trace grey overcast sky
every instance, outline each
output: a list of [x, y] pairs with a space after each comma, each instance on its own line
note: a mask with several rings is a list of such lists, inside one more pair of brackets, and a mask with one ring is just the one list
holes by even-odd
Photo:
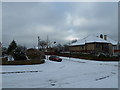
[[4, 2], [2, 5], [2, 34], [3, 44], [4, 46], [8, 46], [13, 39], [18, 43], [16, 44], [24, 45], [28, 47], [32, 47], [37, 46], [37, 35], [38, 37], [39, 35], [42, 40], [46, 40], [48, 35], [50, 42], [55, 41], [59, 43], [65, 43], [73, 39], [81, 39], [89, 35], [94, 34], [94, 35], [105, 34], [112, 38], [114, 40], [118, 40], [118, 3], [116, 2], [36, 2], [38, 3], [30, 2]]

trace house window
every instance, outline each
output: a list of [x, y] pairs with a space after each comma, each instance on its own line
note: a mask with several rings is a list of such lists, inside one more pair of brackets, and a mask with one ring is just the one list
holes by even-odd
[[100, 44], [96, 44], [96, 48], [99, 48], [100, 46]]
[[79, 47], [82, 49], [84, 49], [84, 46]]

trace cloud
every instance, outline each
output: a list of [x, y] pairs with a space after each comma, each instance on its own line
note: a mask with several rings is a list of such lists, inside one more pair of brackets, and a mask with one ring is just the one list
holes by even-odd
[[2, 42], [2, 3], [0, 3], [0, 42]]
[[113, 3], [104, 3], [86, 2], [73, 3], [65, 2], [57, 3], [53, 2], [49, 3], [49, 2], [44, 3], [46, 2], [33, 3], [35, 2], [30, 3], [26, 2], [20, 3], [14, 3], [10, 2], [12, 3], [3, 3], [2, 8], [3, 8], [2, 12], [3, 16], [2, 20], [3, 28], [2, 26], [3, 32], [2, 34], [3, 38], [3, 45], [8, 46], [10, 42], [14, 39], [20, 44], [25, 45], [29, 47], [32, 47], [37, 45], [37, 38], [39, 35], [41, 39], [46, 40], [48, 35], [51, 42], [55, 41], [59, 43], [65, 43], [72, 39], [76, 38], [80, 38], [81, 39], [85, 37], [90, 34], [105, 34], [109, 35], [112, 39], [117, 39], [117, 32], [118, 34], [117, 25], [118, 20], [117, 13], [117, 3], [111, 2]]

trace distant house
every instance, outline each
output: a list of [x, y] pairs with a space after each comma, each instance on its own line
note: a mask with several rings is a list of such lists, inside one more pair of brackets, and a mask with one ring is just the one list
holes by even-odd
[[77, 42], [72, 44], [69, 46], [69, 50], [72, 52], [78, 52], [85, 53], [98, 54], [102, 53], [106, 54], [111, 55], [115, 54], [115, 49], [117, 49], [117, 42], [113, 40], [108, 37], [107, 38], [107, 34], [106, 36], [105, 34], [103, 38], [101, 38], [98, 36], [90, 35], [86, 37], [77, 41]]

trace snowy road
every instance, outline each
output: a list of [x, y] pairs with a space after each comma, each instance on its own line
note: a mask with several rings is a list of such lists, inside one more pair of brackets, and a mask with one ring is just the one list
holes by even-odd
[[43, 64], [31, 65], [5, 66], [2, 67], [3, 71], [1, 72], [0, 73], [2, 76], [3, 88], [118, 88], [118, 63], [116, 62], [104, 62], [84, 60], [83, 59], [67, 58], [63, 57], [62, 56], [63, 60], [62, 62], [57, 62], [46, 60], [46, 63]]

